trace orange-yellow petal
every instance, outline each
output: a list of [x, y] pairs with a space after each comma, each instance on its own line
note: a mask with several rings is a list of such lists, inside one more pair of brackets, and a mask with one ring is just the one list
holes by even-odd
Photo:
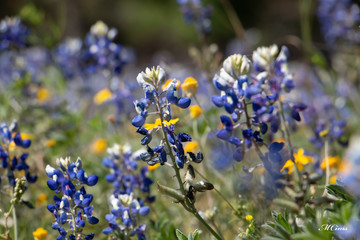
[[199, 105], [196, 105], [192, 106], [189, 108], [190, 112], [190, 116], [191, 118], [195, 118], [195, 119], [199, 117], [202, 113], [203, 111]]
[[93, 100], [96, 105], [100, 105], [109, 100], [113, 97], [113, 96], [110, 90], [106, 88], [101, 90], [95, 95]]
[[91, 147], [90, 146], [91, 152], [93, 152], [95, 154], [99, 154], [106, 150], [107, 146], [107, 141], [104, 139], [100, 139], [102, 138], [98, 139], [92, 142]]
[[158, 163], [152, 166], [148, 165], [148, 170], [151, 171], [155, 170], [156, 169], [160, 166], [160, 163]]
[[185, 145], [184, 150], [184, 152], [192, 152], [198, 148], [198, 143], [195, 141], [191, 142], [189, 142]]
[[50, 92], [47, 88], [43, 87], [40, 87], [37, 92], [37, 101], [40, 103], [44, 103], [48, 101], [51, 97], [51, 93]]
[[192, 77], [187, 77], [184, 82], [181, 86], [187, 97], [190, 97], [196, 94], [198, 89], [198, 83], [196, 79]]
[[[330, 167], [335, 167], [341, 160], [339, 156], [336, 156], [332, 157], [328, 157], [329, 167], [332, 168]], [[326, 168], [326, 159], [324, 158], [320, 166], [321, 169], [325, 170]]]
[[36, 231], [33, 232], [33, 234], [34, 240], [43, 240], [47, 237], [48, 233], [48, 231], [43, 228], [39, 227], [41, 228], [37, 228]]

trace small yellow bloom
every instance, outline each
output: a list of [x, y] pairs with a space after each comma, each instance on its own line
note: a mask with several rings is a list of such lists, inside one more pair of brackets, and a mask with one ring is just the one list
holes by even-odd
[[109, 100], [113, 97], [113, 96], [110, 90], [106, 88], [101, 90], [95, 95], [93, 100], [96, 105], [100, 105]]
[[253, 220], [253, 216], [252, 215], [248, 215], [245, 217], [246, 221], [252, 222], [251, 221]]
[[99, 154], [106, 150], [107, 146], [107, 141], [104, 139], [100, 139], [102, 138], [95, 140], [91, 145], [90, 150], [91, 148], [91, 152], [93, 152], [95, 154]]
[[265, 168], [263, 167], [259, 169], [259, 173], [262, 174], [266, 173], [265, 172]]
[[[335, 167], [341, 160], [339, 156], [334, 156], [336, 157], [328, 157], [329, 167], [332, 168], [330, 167]], [[326, 159], [324, 158], [320, 166], [321, 169], [325, 170], [326, 168]]]
[[[297, 153], [294, 153], [294, 157], [297, 168], [301, 171], [304, 170], [304, 165], [308, 164], [309, 162], [313, 162], [313, 158], [309, 156], [304, 155], [304, 149], [300, 148]], [[292, 160], [288, 160], [280, 171], [282, 172], [283, 171], [287, 168], [288, 170], [288, 174], [291, 174], [294, 170], [294, 163]]]
[[37, 228], [35, 232], [33, 232], [33, 234], [34, 240], [44, 240], [47, 236], [48, 235], [48, 231], [43, 228], [39, 227], [41, 228]]
[[198, 83], [196, 79], [192, 77], [187, 77], [184, 82], [181, 86], [187, 97], [190, 97], [196, 94], [198, 89]]
[[43, 193], [42, 193], [38, 195], [36, 202], [37, 205], [40, 205], [46, 201], [47, 201], [47, 195]]
[[[156, 119], [156, 120], [154, 124], [144, 124], [144, 128], [147, 128], [145, 129], [150, 130], [154, 128], [162, 126], [161, 125], [161, 119], [160, 118]], [[176, 119], [172, 119], [169, 121], [165, 121], [164, 119], [165, 126], [170, 126], [171, 124], [175, 125], [179, 120], [177, 117]]]
[[184, 150], [185, 154], [187, 152], [192, 152], [198, 148], [198, 143], [195, 141], [191, 142], [189, 142], [185, 145]]
[[335, 175], [331, 177], [330, 178], [329, 180], [330, 184], [336, 184], [337, 176]]
[[198, 105], [193, 105], [195, 106], [191, 106], [190, 109], [189, 107], [190, 113], [191, 118], [195, 118], [195, 119], [199, 117], [202, 113], [202, 110], [200, 106]]
[[49, 140], [45, 142], [45, 146], [48, 147], [52, 147], [56, 144], [56, 140], [52, 139], [49, 139]]
[[327, 136], [329, 131], [328, 130], [324, 130], [320, 132], [319, 135], [320, 137], [324, 137]]
[[37, 101], [40, 103], [44, 103], [48, 101], [51, 97], [51, 93], [50, 92], [47, 88], [43, 87], [40, 87], [37, 92]]
[[[168, 79], [162, 86], [162, 91], [166, 90], [164, 89], [175, 79]], [[179, 87], [181, 82], [178, 80], [176, 80], [176, 89], [178, 90]]]
[[160, 166], [160, 163], [158, 163], [152, 166], [148, 165], [148, 170], [151, 171], [155, 170], [156, 169]]

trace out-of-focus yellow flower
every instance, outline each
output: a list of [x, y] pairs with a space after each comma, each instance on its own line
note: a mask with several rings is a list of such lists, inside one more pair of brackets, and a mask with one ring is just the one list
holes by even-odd
[[260, 175], [261, 174], [264, 174], [265, 172], [265, 168], [263, 167], [262, 166], [259, 170]]
[[36, 202], [37, 205], [41, 205], [42, 203], [46, 202], [48, 197], [47, 196], [46, 194], [42, 193], [38, 195]]
[[185, 154], [187, 152], [192, 152], [198, 148], [198, 143], [195, 141], [191, 141], [193, 142], [189, 142], [185, 145], [184, 150]]
[[40, 87], [37, 91], [37, 101], [40, 103], [44, 103], [48, 101], [51, 97], [51, 93], [50, 92], [47, 88], [44, 87]]
[[[157, 127], [161, 126], [161, 119], [159, 118], [157, 119], [156, 119], [154, 124], [144, 124], [144, 128], [147, 128], [145, 129], [150, 130]], [[170, 126], [171, 124], [175, 125], [179, 120], [177, 117], [176, 119], [172, 119], [169, 121], [164, 120], [164, 122], [166, 126]]]
[[[313, 162], [313, 158], [309, 156], [304, 155], [304, 149], [300, 148], [297, 153], [294, 153], [294, 157], [297, 168], [301, 171], [304, 170], [304, 165], [308, 164], [309, 162]], [[280, 171], [282, 172], [283, 171], [287, 168], [288, 168], [288, 174], [291, 174], [294, 170], [294, 163], [292, 160], [288, 160]]]
[[155, 170], [156, 169], [160, 166], [160, 163], [158, 163], [152, 166], [148, 165], [148, 170], [151, 171]]
[[[341, 160], [339, 156], [336, 156], [332, 157], [328, 157], [329, 167], [332, 168], [330, 167], [335, 167]], [[325, 170], [326, 168], [326, 159], [324, 158], [320, 166], [321, 169]]]
[[187, 77], [184, 82], [181, 86], [187, 97], [190, 97], [196, 94], [198, 89], [198, 83], [196, 79], [192, 77]]
[[191, 118], [197, 118], [201, 115], [203, 110], [201, 108], [199, 105], [193, 105], [195, 106], [190, 106], [189, 111], [190, 109], [190, 114]]
[[113, 97], [113, 96], [110, 90], [106, 88], [101, 90], [95, 95], [93, 100], [96, 105], [100, 105], [109, 100]]
[[100, 139], [102, 138], [95, 140], [91, 145], [90, 150], [91, 148], [91, 152], [93, 152], [95, 154], [99, 154], [106, 150], [107, 146], [107, 141], [104, 139]]
[[52, 139], [49, 139], [49, 140], [45, 142], [45, 146], [48, 147], [52, 147], [56, 144], [56, 140]]
[[37, 228], [35, 232], [33, 232], [33, 234], [34, 240], [44, 240], [47, 236], [48, 235], [48, 231], [43, 228], [39, 227], [41, 228]]
[[[167, 86], [168, 88], [168, 85], [175, 79], [168, 79], [162, 86], [162, 91], [164, 91]], [[180, 86], [181, 82], [178, 80], [176, 80], [176, 89], [178, 90]]]
[[252, 215], [248, 215], [244, 218], [247, 219], [245, 220], [249, 222], [253, 220], [253, 216]]
[[330, 178], [329, 180], [330, 184], [336, 184], [337, 176], [335, 175], [331, 177]]

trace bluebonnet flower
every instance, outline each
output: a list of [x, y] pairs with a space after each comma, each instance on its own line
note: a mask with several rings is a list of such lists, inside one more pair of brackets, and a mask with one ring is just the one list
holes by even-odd
[[93, 25], [83, 41], [77, 38], [67, 39], [55, 49], [55, 60], [63, 71], [66, 77], [70, 79], [79, 76], [84, 78], [94, 74], [99, 73], [108, 79], [118, 75], [122, 72], [122, 68], [128, 61], [130, 57], [125, 50], [122, 45], [114, 42], [114, 39], [117, 34], [117, 30], [113, 28], [109, 29], [107, 25], [101, 21], [99, 21]]
[[29, 29], [25, 26], [21, 22], [20, 18], [16, 17], [7, 17], [0, 22], [0, 51], [5, 50], [7, 50], [13, 48], [18, 48], [26, 46], [27, 42], [27, 38], [29, 34]]
[[[0, 125], [0, 137], [1, 135], [0, 153], [1, 167], [5, 170], [6, 176], [8, 180], [8, 184], [12, 187], [15, 187], [15, 181], [16, 175], [24, 174], [26, 179], [30, 183], [37, 181], [37, 177], [31, 174], [30, 166], [26, 162], [29, 155], [28, 153], [18, 153], [17, 149], [28, 149], [31, 144], [31, 140], [23, 134], [19, 133], [18, 125], [15, 120], [9, 127], [5, 122]], [[1, 173], [0, 184], [3, 177]]]
[[33, 47], [29, 48], [14, 51], [16, 50], [7, 50], [0, 54], [0, 68], [1, 80], [6, 83], [10, 83], [16, 80], [29, 76], [34, 82], [38, 80], [44, 73], [45, 69], [49, 64], [50, 60], [51, 60], [50, 55], [47, 49], [40, 47]]
[[109, 29], [107, 25], [103, 21], [99, 21], [91, 27], [90, 31], [85, 38], [84, 45], [85, 43], [85, 50], [83, 58], [86, 64], [86, 71], [89, 73], [93, 73], [104, 70], [110, 71], [110, 74], [115, 75], [120, 74], [123, 66], [126, 62], [124, 58], [123, 48], [121, 45], [114, 42], [113, 41], [117, 34], [117, 30], [113, 28]]
[[[270, 130], [271, 135], [275, 134], [278, 130], [281, 122], [281, 114], [286, 114], [286, 119], [289, 123], [302, 120], [299, 113], [307, 108], [305, 104], [289, 101], [284, 98], [284, 94], [289, 92], [294, 88], [293, 77], [290, 73], [287, 66], [288, 52], [287, 47], [282, 47], [280, 51], [276, 45], [268, 47], [260, 47], [253, 52], [253, 64], [251, 67], [251, 62], [246, 56], [237, 54], [230, 56], [224, 61], [223, 66], [213, 80], [214, 85], [221, 93], [212, 97], [213, 104], [218, 107], [224, 107], [230, 117], [226, 115], [221, 115], [220, 118], [223, 128], [217, 133], [217, 137], [230, 143], [235, 145], [235, 152], [233, 158], [238, 161], [243, 160], [245, 148], [250, 148], [254, 143], [261, 146], [264, 141], [262, 136]], [[236, 129], [241, 127], [242, 138], [236, 134]]]
[[204, 6], [201, 0], [177, 0], [177, 2], [180, 6], [181, 8], [181, 12], [183, 13], [185, 21], [189, 24], [194, 24], [197, 31], [202, 34], [208, 34], [211, 30], [211, 19], [212, 7], [213, 6], [209, 5]]
[[[167, 160], [167, 155], [170, 154], [165, 149], [166, 142], [163, 141], [152, 149], [149, 145], [152, 139], [152, 133], [161, 129], [162, 129], [172, 147], [175, 156], [177, 167], [183, 168], [188, 159], [181, 143], [191, 141], [191, 138], [188, 134], [184, 133], [175, 134], [175, 124], [179, 119], [171, 119], [171, 104], [184, 109], [189, 107], [191, 103], [191, 99], [187, 97], [181, 97], [178, 86], [178, 82], [174, 80], [167, 85], [162, 91], [160, 86], [164, 83], [165, 75], [165, 71], [158, 66], [157, 68], [147, 69], [138, 75], [137, 80], [139, 84], [143, 89], [146, 97], [134, 102], [135, 108], [139, 115], [132, 120], [132, 124], [138, 128], [137, 132], [145, 136], [142, 141], [142, 145], [147, 145], [147, 152], [141, 155], [142, 160], [147, 162], [150, 166], [159, 163], [163, 166]], [[155, 124], [144, 124], [148, 115], [148, 110], [153, 103], [158, 111], [153, 113], [161, 116], [155, 122]], [[191, 160], [201, 162], [201, 155], [198, 156], [189, 154]]]
[[[100, 221], [93, 214], [93, 206], [90, 205], [93, 199], [93, 194], [87, 194], [84, 186], [94, 186], [98, 181], [98, 176], [94, 175], [88, 176], [82, 168], [82, 162], [79, 157], [76, 162], [71, 162], [70, 157], [64, 158], [57, 159], [57, 164], [61, 169], [56, 169], [47, 164], [46, 169], [46, 175], [52, 179], [47, 181], [48, 187], [56, 193], [61, 195], [59, 198], [56, 194], [54, 197], [54, 204], [48, 204], [47, 209], [55, 216], [55, 221], [52, 226], [53, 229], [58, 231], [60, 233], [56, 240], [79, 239], [79, 237], [84, 237], [84, 239], [94, 239], [94, 233], [84, 234], [83, 231], [86, 223], [84, 219], [86, 219], [89, 224], [96, 224]], [[64, 225], [68, 222], [69, 224], [69, 228], [67, 231]]]
[[82, 53], [82, 48], [83, 44], [81, 39], [75, 38], [69, 38], [64, 41], [58, 46], [55, 48], [54, 53], [54, 59], [55, 61], [59, 66], [67, 79], [71, 79], [78, 75], [81, 75], [82, 71], [82, 61], [81, 57]]
[[[144, 216], [148, 214], [149, 210], [149, 207], [144, 205], [145, 201], [152, 203], [155, 199], [155, 196], [150, 196], [150, 187], [153, 182], [151, 179], [146, 176], [148, 171], [147, 167], [143, 167], [138, 172], [138, 162], [140, 158], [138, 153], [132, 153], [130, 145], [121, 146], [116, 143], [113, 147], [108, 149], [108, 157], [103, 159], [103, 163], [106, 167], [111, 169], [111, 173], [106, 176], [107, 181], [113, 184], [114, 187], [112, 196], [110, 197], [111, 213], [106, 215], [106, 219], [109, 223], [109, 227], [103, 230], [103, 234], [123, 235], [130, 236], [137, 235], [139, 239], [145, 239], [145, 224], [137, 226], [137, 221], [138, 215]], [[138, 196], [145, 194], [146, 198], [144, 200], [139, 198]]]
[[326, 43], [331, 45], [337, 42], [349, 43], [358, 44], [360, 41], [360, 33], [359, 29], [360, 19], [360, 9], [358, 4], [350, 0], [318, 0], [319, 4], [317, 11], [317, 14], [321, 25], [321, 29], [323, 33], [324, 37]]

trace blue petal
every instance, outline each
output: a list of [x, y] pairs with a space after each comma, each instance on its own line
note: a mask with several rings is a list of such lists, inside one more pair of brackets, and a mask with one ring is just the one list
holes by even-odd
[[141, 127], [145, 122], [145, 118], [143, 116], [139, 115], [137, 116], [133, 119], [131, 123], [132, 123], [133, 126], [137, 127]]
[[216, 135], [217, 137], [223, 140], [228, 140], [231, 136], [231, 132], [226, 130], [227, 129], [221, 129]]
[[217, 95], [213, 96], [212, 97], [212, 101], [216, 107], [223, 107], [224, 105], [224, 101], [222, 97], [223, 96]]
[[190, 98], [182, 97], [177, 101], [176, 105], [179, 107], [184, 109], [189, 107], [191, 103], [191, 99]]
[[282, 143], [276, 142], [274, 142], [270, 144], [269, 147], [269, 151], [272, 152], [278, 152], [284, 147], [284, 143], [280, 142]]
[[149, 213], [150, 209], [148, 206], [143, 206], [145, 207], [142, 207], [139, 209], [139, 213], [141, 216], [145, 216]]
[[98, 181], [98, 176], [96, 175], [92, 175], [88, 177], [87, 181], [87, 185], [92, 186], [96, 185]]

